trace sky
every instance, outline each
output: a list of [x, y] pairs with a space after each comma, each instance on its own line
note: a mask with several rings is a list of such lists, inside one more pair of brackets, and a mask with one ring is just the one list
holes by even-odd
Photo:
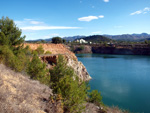
[[150, 34], [150, 0], [0, 0], [0, 19], [3, 15], [4, 17], [8, 16], [11, 19], [13, 19], [15, 23], [22, 31], [22, 35], [26, 35], [26, 40], [44, 39], [51, 38], [57, 36], [64, 37], [68, 36], [83, 35], [87, 36], [90, 35], [101, 35], [105, 34], [114, 35], [125, 34], [142, 33], [146, 33]]

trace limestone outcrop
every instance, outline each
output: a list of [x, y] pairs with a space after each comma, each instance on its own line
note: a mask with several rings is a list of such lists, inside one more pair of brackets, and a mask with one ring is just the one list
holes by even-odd
[[[82, 63], [83, 62], [79, 62], [77, 59], [77, 58], [74, 53], [69, 50], [65, 45], [61, 44], [42, 44], [43, 48], [45, 52], [46, 51], [49, 51], [53, 54], [49, 55], [41, 55], [39, 56], [43, 62], [44, 61], [46, 64], [47, 62], [47, 67], [50, 68], [52, 68], [52, 65], [53, 63], [56, 64], [57, 58], [59, 54], [63, 55], [66, 59], [67, 61], [67, 65], [73, 68], [78, 76], [81, 80], [86, 81], [90, 80], [91, 78], [87, 71], [85, 67]], [[36, 47], [39, 47], [41, 44], [32, 44], [26, 43], [25, 46], [28, 46], [26, 45], [30, 46], [30, 48], [34, 50], [38, 48]]]
[[[87, 71], [85, 67], [82, 63], [82, 62], [77, 61], [79, 60], [74, 60], [68, 55], [63, 55], [67, 61], [67, 65], [73, 68], [79, 78], [83, 81], [87, 81], [91, 79], [91, 78]], [[53, 55], [55, 54], [51, 55], [44, 55], [40, 56], [41, 60], [46, 63], [47, 63], [47, 67], [50, 68], [54, 67], [53, 66], [52, 64], [56, 64], [58, 56], [59, 55]]]

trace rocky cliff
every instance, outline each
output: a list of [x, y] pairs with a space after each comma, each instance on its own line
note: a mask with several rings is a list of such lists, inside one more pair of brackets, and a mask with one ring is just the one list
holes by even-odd
[[78, 46], [80, 45], [74, 45], [74, 52], [77, 53], [94, 53], [107, 54], [111, 54], [126, 55], [150, 55], [150, 47], [147, 45], [126, 45], [122, 46], [124, 45], [120, 46], [108, 46], [106, 47], [98, 45], [83, 45], [81, 46], [85, 46], [83, 50], [79, 50], [78, 48], [82, 45]]
[[[47, 64], [48, 68], [51, 68], [53, 63], [56, 64], [57, 58], [59, 54], [63, 55], [66, 59], [67, 61], [67, 65], [73, 68], [78, 76], [81, 80], [86, 81], [90, 80], [91, 78], [87, 71], [85, 67], [82, 63], [83, 62], [79, 62], [77, 59], [77, 58], [74, 53], [69, 50], [65, 45], [61, 44], [42, 44], [44, 51], [49, 51], [53, 54], [49, 55], [43, 55], [39, 56], [42, 60], [48, 64], [48, 66]], [[29, 45], [31, 49], [35, 50], [36, 48], [40, 46], [40, 44], [25, 44], [25, 46]]]

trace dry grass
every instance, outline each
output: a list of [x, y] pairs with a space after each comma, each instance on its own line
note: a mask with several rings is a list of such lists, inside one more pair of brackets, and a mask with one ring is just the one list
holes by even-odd
[[52, 113], [52, 112], [49, 107], [53, 105], [49, 104], [51, 105], [48, 104], [49, 96], [52, 95], [52, 92], [50, 88], [46, 86], [41, 84], [37, 81], [31, 80], [26, 76], [23, 76], [22, 74], [14, 72], [6, 67], [4, 65], [0, 64], [0, 113], [45, 113], [43, 112], [47, 110], [45, 109], [50, 109], [46, 112]]

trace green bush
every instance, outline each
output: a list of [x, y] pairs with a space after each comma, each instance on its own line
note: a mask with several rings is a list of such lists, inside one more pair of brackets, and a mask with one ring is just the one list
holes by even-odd
[[78, 48], [79, 51], [84, 50], [84, 46], [83, 45]]
[[45, 54], [52, 54], [52, 52], [48, 51], [46, 51]]
[[101, 97], [100, 92], [97, 91], [99, 90], [91, 90], [93, 91], [89, 93], [89, 102], [96, 103], [94, 104], [100, 105], [102, 99], [102, 95]]
[[41, 55], [39, 54], [44, 54], [44, 50], [42, 45], [41, 45], [34, 51], [37, 51], [38, 54]]
[[85, 83], [80, 81], [79, 83], [79, 79], [72, 68], [67, 66], [66, 60], [65, 60], [63, 56], [59, 56], [57, 61], [57, 65], [55, 66], [53, 70], [50, 70], [51, 76], [51, 88], [52, 88], [54, 93], [58, 94], [62, 94], [61, 95], [63, 99], [64, 108], [65, 112], [69, 112], [73, 113], [82, 112], [82, 111], [85, 107], [84, 103], [86, 99], [87, 95], [87, 88]]
[[2, 46], [0, 51], [1, 55], [0, 55], [2, 59], [2, 62], [7, 66], [13, 69], [14, 70], [19, 72], [24, 70], [26, 66], [28, 61], [28, 57], [26, 57], [25, 53], [22, 51], [19, 52], [19, 50], [16, 56], [11, 49], [7, 46], [5, 45], [6, 46]]
[[46, 64], [41, 62], [41, 61], [37, 55], [34, 55], [31, 61], [28, 65], [27, 70], [26, 70], [28, 74], [29, 74], [32, 79], [39, 80], [40, 82], [48, 85], [50, 82], [50, 77], [48, 69], [46, 69]]
[[21, 37], [21, 33], [22, 33], [20, 29], [17, 27], [16, 26], [14, 22], [12, 21], [14, 20], [12, 20], [7, 17], [5, 19], [3, 16], [1, 20], [0, 18], [0, 45], [6, 45], [12, 48], [9, 49], [13, 49], [17, 47], [22, 44], [23, 44], [25, 37], [26, 36]]
[[63, 43], [63, 42], [62, 38], [58, 37], [53, 37], [52, 39], [52, 43], [56, 44]]
[[26, 55], [31, 56], [32, 55], [32, 51], [30, 47], [29, 46], [28, 44], [24, 49], [24, 51]]

